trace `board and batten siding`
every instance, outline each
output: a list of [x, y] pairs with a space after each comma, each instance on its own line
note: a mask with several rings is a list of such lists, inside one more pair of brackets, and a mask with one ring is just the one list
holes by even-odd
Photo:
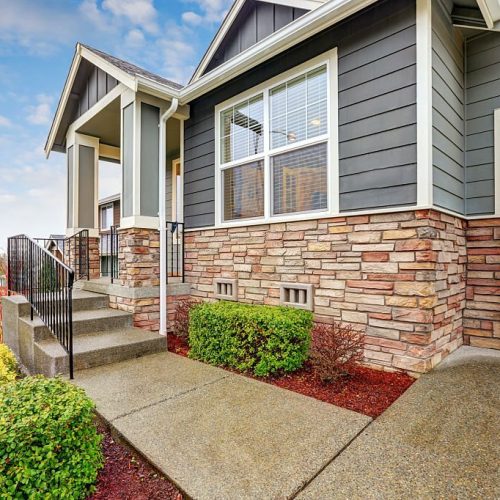
[[113, 77], [94, 65], [91, 65], [89, 72], [82, 87], [79, 99], [78, 106], [77, 115], [75, 119], [82, 115], [100, 100], [118, 84], [118, 81]]
[[307, 10], [293, 7], [265, 2], [249, 0], [239, 13], [235, 22], [229, 31], [207, 66], [204, 74], [208, 72], [242, 52], [258, 42], [305, 14]]
[[333, 48], [338, 47], [339, 97], [340, 209], [345, 211], [416, 205], [416, 6], [414, 0], [388, 0], [376, 4], [324, 31], [206, 95], [190, 103], [190, 118], [185, 125], [184, 179], [185, 185], [185, 216], [186, 227], [210, 226], [214, 224], [215, 194], [214, 174], [215, 164], [215, 127], [214, 107], [219, 103]]
[[466, 214], [471, 215], [493, 214], [495, 209], [495, 198], [494, 194], [495, 186], [494, 143], [494, 110], [500, 108], [500, 33], [488, 33], [468, 40], [466, 46], [466, 205]]
[[433, 3], [432, 22], [432, 108], [433, 173], [433, 199], [435, 205], [461, 214], [465, 214], [465, 118], [464, 95], [464, 42], [460, 31], [453, 27], [450, 15], [453, 5], [452, 1], [444, 2], [437, 1]]

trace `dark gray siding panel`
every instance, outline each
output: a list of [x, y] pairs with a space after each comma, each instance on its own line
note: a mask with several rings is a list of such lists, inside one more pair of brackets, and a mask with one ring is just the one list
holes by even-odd
[[219, 103], [333, 48], [338, 46], [339, 68], [340, 207], [342, 211], [416, 204], [416, 68], [415, 0], [386, 0], [377, 4], [321, 33], [191, 103], [191, 114], [185, 128], [185, 219], [187, 227], [200, 227], [214, 224], [214, 170], [215, 158], [214, 107]]
[[73, 89], [79, 94], [77, 115], [74, 119], [78, 118], [80, 116], [93, 106], [118, 84], [117, 80], [95, 66], [88, 63], [86, 66], [86, 76], [81, 85], [81, 89]]
[[435, 205], [463, 214], [465, 210], [465, 135], [464, 80], [464, 61], [463, 40], [459, 31], [453, 28], [450, 16], [452, 5], [449, 1], [445, 8], [440, 2], [433, 2], [432, 29], [432, 52], [433, 120], [433, 197]]
[[122, 217], [133, 216], [133, 140], [134, 104], [132, 103], [123, 109], [122, 114], [123, 125], [122, 130], [123, 157], [122, 166]]
[[140, 158], [141, 163], [140, 176], [140, 215], [156, 217], [158, 214], [159, 202], [158, 191], [159, 175], [158, 171], [159, 155], [159, 127], [158, 129], [160, 108], [145, 103], [141, 103], [141, 135], [140, 139], [141, 143]]
[[94, 197], [95, 191], [95, 151], [93, 147], [79, 145], [78, 154], [78, 180], [79, 184], [78, 205], [78, 227], [83, 228], [93, 228], [95, 224], [95, 201]]
[[493, 214], [494, 210], [495, 199], [494, 192], [494, 110], [500, 107], [500, 33], [489, 33], [468, 40], [466, 46], [466, 133], [466, 154], [465, 158], [467, 183], [466, 188], [466, 210], [468, 215]]
[[247, 49], [266, 37], [297, 19], [308, 11], [307, 10], [253, 0], [248, 0], [238, 15], [232, 26], [208, 65], [205, 73], [211, 70]]
[[67, 150], [67, 169], [68, 173], [67, 178], [67, 228], [73, 227], [73, 189], [74, 179], [73, 181], [74, 171], [73, 163], [74, 146], [70, 146]]

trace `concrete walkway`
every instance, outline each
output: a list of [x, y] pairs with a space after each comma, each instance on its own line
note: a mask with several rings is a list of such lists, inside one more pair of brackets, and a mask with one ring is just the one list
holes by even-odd
[[298, 498], [304, 499], [344, 499], [459, 498], [499, 499], [500, 493], [500, 351], [463, 347], [450, 356], [432, 372], [422, 377], [380, 417], [376, 420], [309, 485]]
[[189, 496], [198, 499], [244, 499], [287, 498], [295, 495], [371, 422], [371, 418], [282, 389], [169, 353], [163, 353], [78, 372], [74, 381], [84, 388], [97, 405], [98, 412], [128, 441]]
[[500, 352], [462, 347], [432, 372], [423, 376], [379, 418], [372, 422], [368, 417], [168, 353], [164, 353], [79, 372], [75, 380], [95, 400], [99, 412], [124, 437], [191, 497], [203, 499], [257, 499], [298, 497], [302, 499], [482, 498], [487, 499], [500, 498], [499, 445], [500, 413]]

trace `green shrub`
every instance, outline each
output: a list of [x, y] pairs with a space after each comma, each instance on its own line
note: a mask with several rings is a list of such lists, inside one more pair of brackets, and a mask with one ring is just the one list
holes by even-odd
[[18, 368], [17, 361], [14, 355], [7, 345], [3, 344], [0, 344], [0, 386], [4, 384], [15, 380], [17, 376], [17, 370]]
[[94, 404], [82, 390], [61, 379], [47, 379], [40, 376], [26, 378], [0, 387], [0, 492], [10, 498], [19, 498], [76, 499], [85, 498], [91, 490], [103, 461], [100, 444], [101, 438], [97, 431], [94, 421]]
[[255, 375], [264, 376], [281, 371], [291, 372], [300, 368], [306, 359], [311, 340], [312, 312], [292, 308], [222, 302], [200, 304], [191, 310], [189, 332], [190, 357], [216, 365], [232, 367], [242, 371], [252, 371]]

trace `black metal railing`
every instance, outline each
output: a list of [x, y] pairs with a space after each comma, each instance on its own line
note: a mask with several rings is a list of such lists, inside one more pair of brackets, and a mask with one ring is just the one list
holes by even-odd
[[86, 228], [73, 235], [65, 240], [65, 257], [64, 262], [75, 271], [75, 280], [80, 280], [84, 279], [89, 280], [90, 274], [90, 259], [89, 236], [89, 231]]
[[183, 284], [185, 280], [184, 259], [184, 223], [173, 221], [166, 221], [167, 229], [167, 250], [166, 254], [167, 262], [167, 283], [170, 278], [181, 278]]
[[89, 232], [86, 228], [68, 238], [34, 238], [32, 239], [53, 255], [75, 271], [75, 280], [89, 279], [90, 267]]
[[68, 353], [70, 378], [73, 379], [73, 325], [72, 294], [75, 277], [74, 271], [37, 242], [25, 235], [19, 235], [8, 238], [8, 293], [23, 294], [31, 305], [31, 317], [33, 321], [33, 312], [37, 313], [40, 318]]
[[100, 236], [100, 261], [101, 277], [109, 277], [112, 284], [118, 277], [119, 272], [118, 263], [119, 239], [118, 231], [119, 226], [111, 226], [109, 230], [101, 231]]

